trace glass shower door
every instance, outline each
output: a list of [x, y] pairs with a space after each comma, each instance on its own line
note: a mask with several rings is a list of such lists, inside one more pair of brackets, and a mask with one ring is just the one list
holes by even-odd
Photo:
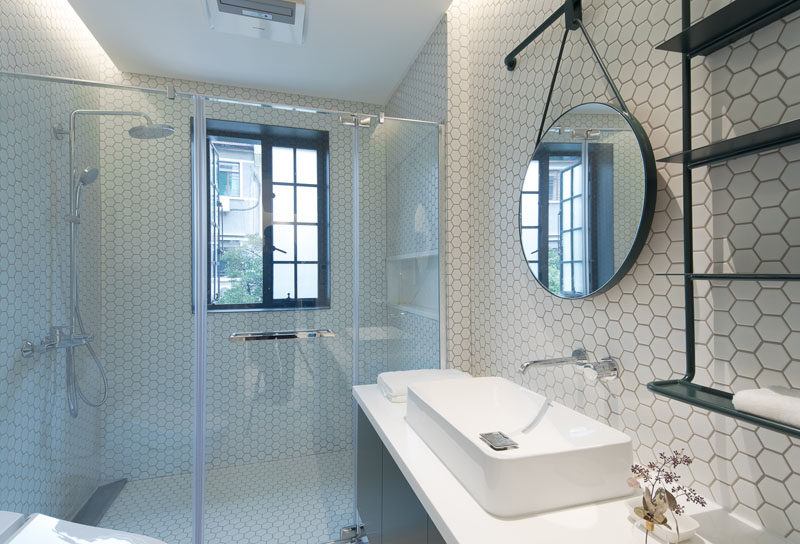
[[[41, 513], [68, 520], [147, 535], [175, 544], [192, 542], [193, 372], [191, 284], [190, 130], [194, 99], [181, 95], [169, 100], [166, 91], [149, 91], [42, 77], [1, 74], [0, 79], [0, 166], [5, 176], [0, 188], [0, 214], [4, 222], [0, 253], [0, 348], [3, 354], [0, 381], [0, 509], [26, 514]], [[26, 357], [21, 348], [26, 340], [38, 349]]]
[[439, 124], [387, 118], [381, 124], [374, 118], [370, 126], [359, 128], [359, 230], [359, 285], [358, 292], [359, 326], [357, 384], [375, 384], [380, 372], [432, 368], [439, 368], [442, 364], [440, 304], [440, 215]]
[[205, 393], [205, 493], [203, 509], [205, 542], [277, 543], [292, 542], [319, 544], [340, 540], [343, 528], [354, 526], [354, 404], [350, 388], [355, 383], [375, 383], [379, 371], [439, 367], [439, 126], [371, 117], [369, 125], [357, 128], [354, 116], [205, 99], [208, 244], [203, 256], [210, 267], [204, 285], [209, 299]]
[[321, 543], [339, 539], [340, 528], [353, 524], [352, 419], [350, 388], [352, 384], [352, 127], [343, 126], [336, 115], [209, 100], [205, 104], [209, 176], [209, 277], [206, 282], [209, 295], [206, 378], [206, 427], [204, 529], [206, 543]]

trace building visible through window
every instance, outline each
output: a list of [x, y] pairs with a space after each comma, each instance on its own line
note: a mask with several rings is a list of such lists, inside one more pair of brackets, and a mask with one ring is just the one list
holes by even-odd
[[207, 120], [207, 140], [209, 163], [209, 252], [209, 303], [211, 309], [272, 309], [329, 307], [328, 170], [328, 132], [225, 121]]
[[[240, 175], [241, 167], [239, 162], [233, 162], [220, 160], [218, 178], [219, 194], [223, 196], [236, 197], [240, 197]], [[221, 143], [220, 147], [225, 144]]]

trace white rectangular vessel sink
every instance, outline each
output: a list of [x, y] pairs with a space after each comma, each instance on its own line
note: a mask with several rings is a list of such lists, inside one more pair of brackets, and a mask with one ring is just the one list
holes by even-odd
[[[632, 442], [627, 435], [503, 378], [486, 377], [463, 380], [448, 380], [414, 384], [409, 387], [406, 421], [486, 511], [498, 517], [519, 517], [556, 509], [630, 495], [626, 482], [632, 461]], [[518, 443], [518, 448], [496, 452], [479, 437], [481, 433], [502, 432]]]

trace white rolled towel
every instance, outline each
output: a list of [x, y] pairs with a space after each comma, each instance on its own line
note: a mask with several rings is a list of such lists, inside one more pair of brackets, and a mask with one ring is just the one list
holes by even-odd
[[734, 394], [733, 403], [735, 409], [797, 427], [800, 427], [800, 390], [795, 390], [779, 386], [772, 386], [764, 388], [744, 390]]
[[397, 371], [385, 372], [378, 375], [377, 381], [380, 391], [389, 401], [397, 403], [402, 403], [407, 401], [408, 388], [410, 384], [429, 381], [464, 378], [470, 378], [470, 374], [454, 369], [419, 369], [421, 370]]

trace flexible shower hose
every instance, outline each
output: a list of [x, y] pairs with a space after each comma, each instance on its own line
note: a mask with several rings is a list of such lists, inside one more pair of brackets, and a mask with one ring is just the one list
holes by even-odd
[[[90, 343], [85, 343], [87, 348], [99, 372], [103, 382], [103, 392], [102, 399], [95, 403], [88, 399], [80, 387], [75, 368], [74, 348], [68, 348], [67, 353], [67, 393], [70, 415], [75, 419], [78, 415], [78, 397], [89, 407], [99, 407], [105, 404], [108, 396], [108, 383], [106, 373], [99, 359]], [[81, 335], [86, 335], [85, 329], [80, 310], [79, 300], [77, 258], [77, 223], [75, 227], [74, 246], [72, 251], [73, 259], [71, 263], [74, 281], [73, 287], [74, 303], [73, 312]]]

